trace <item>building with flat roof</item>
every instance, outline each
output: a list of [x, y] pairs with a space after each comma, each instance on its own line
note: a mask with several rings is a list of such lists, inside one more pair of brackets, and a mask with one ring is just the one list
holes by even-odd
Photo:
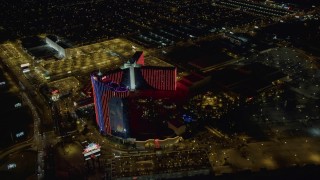
[[65, 42], [65, 41], [58, 37], [54, 35], [48, 35], [45, 39], [45, 41], [47, 44], [58, 52], [58, 57], [62, 59], [63, 58], [67, 57], [68, 55], [68, 51], [67, 49], [71, 47], [71, 45]]

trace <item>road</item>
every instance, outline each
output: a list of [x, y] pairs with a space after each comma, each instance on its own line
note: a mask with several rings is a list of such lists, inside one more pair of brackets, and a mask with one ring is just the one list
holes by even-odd
[[34, 144], [33, 139], [31, 139], [20, 143], [13, 146], [11, 146], [5, 149], [0, 151], [0, 159], [4, 159], [7, 156], [15, 152], [22, 150], [22, 149], [31, 148], [33, 144]]
[[52, 123], [52, 118], [50, 109], [47, 104], [45, 100], [39, 92], [39, 90], [37, 86], [37, 84], [33, 85], [32, 85], [26, 77], [21, 71], [19, 61], [14, 61], [11, 59], [3, 59], [3, 55], [1, 61], [1, 62], [3, 66], [6, 71], [12, 78], [16, 83], [20, 89], [21, 91], [25, 91], [31, 97], [30, 99], [37, 109], [38, 112], [42, 118], [41, 121], [42, 125], [47, 124], [49, 124], [46, 126], [50, 126], [50, 123]]
[[38, 160], [37, 158], [38, 166], [37, 171], [38, 179], [43, 179], [44, 177], [44, 169], [43, 171], [44, 165], [44, 160], [43, 158], [44, 154], [44, 150], [46, 143], [46, 142], [41, 133], [40, 132], [40, 127], [41, 121], [36, 109], [25, 92], [22, 92], [22, 97], [24, 100], [24, 102], [26, 102], [30, 108], [31, 109], [34, 121], [34, 136], [33, 141], [34, 139], [34, 144], [38, 153]]
[[[33, 126], [34, 130], [34, 135], [32, 139], [9, 148], [5, 151], [1, 152], [0, 156], [4, 157], [9, 154], [29, 147], [34, 149], [38, 152], [37, 163], [37, 170], [38, 179], [44, 179], [44, 158], [43, 160], [44, 153], [44, 149], [46, 145], [46, 142], [50, 140], [46, 138], [42, 135], [43, 131], [42, 126], [44, 122], [52, 122], [51, 113], [44, 99], [40, 94], [36, 85], [32, 85], [21, 71], [20, 64], [16, 64], [21, 61], [20, 60], [16, 62], [10, 57], [6, 57], [9, 59], [2, 59], [4, 57], [1, 53], [1, 62], [5, 70], [14, 81], [16, 86], [18, 87], [23, 101], [29, 106], [32, 112], [34, 122]], [[23, 59], [23, 57], [15, 47], [11, 44], [6, 46], [16, 51], [16, 58]]]

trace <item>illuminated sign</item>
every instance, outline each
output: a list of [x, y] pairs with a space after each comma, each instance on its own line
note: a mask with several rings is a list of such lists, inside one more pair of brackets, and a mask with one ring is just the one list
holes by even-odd
[[93, 154], [101, 152], [100, 151], [100, 149], [95, 149], [97, 150], [90, 151], [86, 153], [84, 153], [84, 156], [88, 156]]
[[85, 160], [89, 160], [100, 156], [101, 155], [100, 152], [100, 147], [99, 145], [94, 143], [89, 143], [91, 144], [88, 144], [86, 148], [85, 148], [83, 152], [84, 158]]
[[87, 153], [91, 151], [98, 150], [96, 149], [100, 150], [100, 146], [99, 145], [94, 143], [90, 143], [84, 150], [83, 154]]

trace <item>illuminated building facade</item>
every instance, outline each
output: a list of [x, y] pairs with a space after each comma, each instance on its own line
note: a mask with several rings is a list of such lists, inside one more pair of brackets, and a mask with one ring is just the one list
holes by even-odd
[[92, 159], [93, 159], [100, 156], [101, 155], [100, 148], [101, 150], [101, 146], [97, 144], [93, 143], [91, 143], [87, 145], [84, 150], [82, 154], [83, 154], [85, 162], [86, 161]]
[[101, 72], [96, 72], [91, 74], [91, 79], [93, 90], [93, 94], [96, 116], [96, 121], [102, 134], [106, 134], [116, 136], [123, 138], [130, 138], [130, 130], [128, 120], [128, 109], [129, 107], [127, 99], [130, 95], [136, 91], [143, 92], [144, 90], [161, 91], [172, 91], [176, 90], [176, 67], [166, 67], [144, 66], [144, 59], [143, 52], [139, 51], [134, 54], [134, 56], [119, 69], [102, 74]]

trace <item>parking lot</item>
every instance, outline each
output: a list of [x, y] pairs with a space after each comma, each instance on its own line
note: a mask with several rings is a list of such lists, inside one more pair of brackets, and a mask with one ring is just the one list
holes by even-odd
[[204, 151], [200, 150], [188, 150], [184, 151], [165, 152], [158, 154], [154, 153], [130, 156], [127, 157], [123, 156], [113, 159], [112, 164], [113, 168], [112, 169], [112, 177], [117, 178], [122, 177], [139, 176], [157, 174], [165, 173], [182, 172], [186, 172], [196, 170], [202, 170], [211, 168], [210, 164], [208, 160], [208, 157]]
[[55, 79], [62, 76], [75, 74], [76, 75], [86, 74], [96, 70], [106, 71], [118, 68], [131, 58], [131, 57], [136, 51], [143, 50], [145, 58], [145, 65], [156, 66], [170, 66], [169, 64], [153, 56], [149, 55], [148, 50], [144, 50], [141, 46], [124, 39], [112, 39], [114, 40], [105, 41], [89, 45], [77, 47], [69, 50], [69, 54], [67, 58], [59, 61], [51, 61], [41, 62], [41, 67], [47, 71], [52, 79]]

